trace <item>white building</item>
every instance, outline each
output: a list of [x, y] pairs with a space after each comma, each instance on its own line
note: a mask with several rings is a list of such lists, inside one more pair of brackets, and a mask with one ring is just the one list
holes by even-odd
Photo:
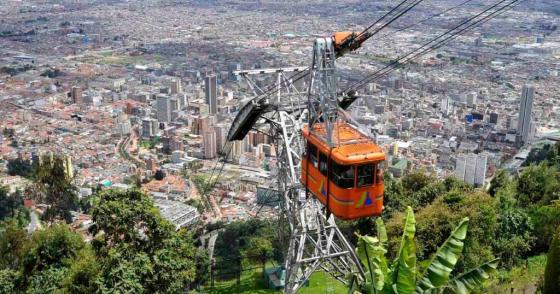
[[487, 155], [481, 154], [472, 154], [466, 155], [462, 154], [457, 156], [456, 160], [456, 164], [454, 173], [455, 177], [466, 182], [466, 183], [477, 186], [483, 186], [486, 178], [487, 162]]

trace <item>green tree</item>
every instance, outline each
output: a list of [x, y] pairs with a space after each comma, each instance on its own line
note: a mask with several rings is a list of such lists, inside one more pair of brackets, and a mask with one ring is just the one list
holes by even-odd
[[129, 257], [125, 256], [121, 250], [113, 249], [109, 249], [103, 261], [100, 283], [100, 293], [113, 293], [117, 288], [120, 293], [142, 293], [145, 291], [141, 277], [138, 272], [145, 271], [147, 264], [147, 256], [144, 254], [137, 254], [133, 260]]
[[536, 166], [529, 166], [522, 172], [517, 182], [517, 196], [520, 205], [525, 207], [535, 205], [549, 205], [553, 200], [557, 200], [560, 196], [560, 183], [558, 180], [558, 171], [553, 167], [548, 167], [544, 162]]
[[15, 293], [17, 289], [18, 280], [20, 279], [20, 276], [18, 272], [14, 270], [6, 269], [2, 269], [4, 270], [0, 270], [0, 293]]
[[[475, 266], [486, 260], [493, 258], [492, 243], [498, 227], [497, 218], [497, 212], [493, 198], [487, 194], [479, 191], [469, 192], [454, 190], [440, 196], [429, 205], [419, 210], [416, 219], [416, 229], [418, 233], [416, 244], [418, 258], [427, 259], [431, 253], [435, 252], [439, 246], [452, 231], [454, 227], [460, 223], [462, 219], [466, 217], [470, 219], [471, 228], [466, 243], [465, 256], [459, 263], [457, 267], [461, 270]], [[398, 248], [399, 237], [402, 233], [402, 224], [406, 215], [402, 213], [396, 213], [387, 223], [389, 238], [389, 248], [393, 249], [389, 253], [391, 257], [396, 255], [394, 249]]]
[[85, 246], [69, 263], [70, 265], [65, 277], [61, 283], [62, 288], [68, 293], [84, 294], [91, 293], [95, 293], [99, 286], [98, 284], [101, 272], [101, 266], [95, 253], [90, 246]]
[[383, 215], [387, 218], [391, 216], [394, 212], [402, 211], [405, 206], [413, 204], [405, 203], [409, 201], [403, 196], [405, 195], [404, 188], [401, 181], [394, 179], [391, 175], [386, 173], [384, 177], [384, 211]]
[[560, 228], [559, 226], [552, 242], [548, 253], [547, 260], [546, 269], [545, 267], [543, 294], [556, 294], [560, 289]]
[[496, 235], [492, 242], [493, 250], [496, 255], [501, 258], [502, 264], [509, 268], [525, 257], [532, 248], [536, 238], [533, 235], [533, 223], [527, 212], [516, 205], [514, 185], [509, 184], [498, 191], [495, 198], [498, 200], [497, 207], [499, 212], [497, 220], [498, 226], [496, 231]]
[[262, 266], [262, 273], [264, 278], [265, 273], [266, 263], [273, 255], [273, 249], [272, 242], [267, 238], [257, 236], [249, 239], [248, 245], [246, 250], [244, 251], [244, 255], [252, 261], [256, 263], [260, 263]]
[[25, 279], [50, 268], [62, 268], [68, 266], [71, 260], [77, 256], [78, 254], [86, 245], [82, 238], [79, 234], [72, 232], [67, 225], [54, 225], [43, 230], [36, 231], [32, 236], [31, 240], [23, 250], [22, 257], [22, 274]]
[[502, 189], [508, 186], [511, 182], [509, 178], [508, 172], [506, 170], [500, 169], [501, 170], [497, 170], [495, 175], [492, 179], [490, 183], [490, 187], [488, 191], [488, 193], [492, 196], [496, 196], [498, 190]]
[[99, 204], [91, 209], [94, 225], [89, 229], [96, 237], [94, 245], [98, 245], [97, 249], [107, 249], [125, 245], [130, 247], [129, 250], [139, 251], [152, 252], [161, 246], [163, 241], [171, 237], [173, 233], [173, 225], [161, 217], [158, 209], [154, 207], [153, 201], [144, 193], [136, 189], [126, 191], [110, 190], [101, 194]]
[[65, 220], [69, 224], [72, 220], [71, 211], [78, 209], [78, 202], [77, 189], [73, 184], [73, 175], [67, 171], [72, 168], [67, 166], [69, 162], [66, 157], [56, 156], [44, 156], [38, 165], [35, 178], [35, 186], [34, 193], [37, 200], [48, 205], [48, 207], [42, 217], [51, 223], [56, 219], [60, 219]]
[[30, 276], [29, 281], [26, 286], [26, 293], [33, 294], [49, 294], [58, 292], [62, 290], [62, 282], [68, 271], [67, 267], [50, 267], [45, 269]]
[[437, 180], [436, 178], [428, 175], [425, 172], [419, 171], [409, 174], [402, 178], [402, 184], [406, 192], [413, 192], [418, 191]]
[[0, 186], [0, 221], [8, 217], [12, 218], [16, 217], [18, 211], [23, 208], [23, 199], [20, 191], [10, 194], [8, 187], [4, 186]]
[[[14, 176], [18, 175], [26, 178], [30, 178], [32, 177], [34, 173], [34, 169], [33, 165], [29, 161], [17, 158], [16, 159], [12, 159], [8, 160], [7, 168], [8, 172], [9, 175]], [[16, 142], [16, 146], [13, 147], [17, 147], [17, 143], [15, 140], [11, 142]]]
[[180, 293], [189, 289], [196, 278], [196, 250], [193, 244], [190, 234], [183, 230], [175, 232], [173, 225], [161, 217], [158, 210], [147, 195], [138, 190], [108, 191], [101, 194], [99, 205], [92, 207], [92, 216], [95, 223], [90, 230], [96, 236], [93, 243], [98, 255], [103, 258], [102, 271], [103, 289], [111, 290], [115, 287], [122, 287], [128, 291], [139, 292]]
[[547, 250], [552, 240], [556, 230], [560, 224], [560, 201], [555, 201], [549, 205], [540, 206], [536, 206], [529, 208], [528, 213], [533, 223], [534, 227], [535, 245], [533, 249], [533, 253], [538, 254]]
[[492, 260], [462, 274], [452, 277], [451, 274], [463, 251], [469, 221], [467, 218], [463, 219], [441, 246], [437, 250], [431, 259], [425, 262], [426, 268], [418, 268], [414, 240], [416, 224], [412, 208], [408, 207], [405, 219], [402, 236], [397, 255], [393, 261], [388, 261], [386, 257], [386, 247], [387, 237], [384, 233], [386, 230], [381, 219], [377, 223], [379, 232], [383, 232], [376, 237], [360, 236], [356, 251], [360, 260], [366, 271], [364, 280], [353, 276], [350, 281], [350, 293], [398, 293], [402, 294], [415, 293], [436, 293], [440, 291], [449, 290], [456, 293], [466, 293], [482, 286], [482, 284], [497, 267], [497, 260]]
[[26, 247], [28, 242], [27, 236], [27, 232], [19, 227], [15, 220], [11, 219], [11, 220], [6, 221], [1, 225], [0, 232], [0, 269], [8, 269], [17, 270], [21, 261], [24, 247]]

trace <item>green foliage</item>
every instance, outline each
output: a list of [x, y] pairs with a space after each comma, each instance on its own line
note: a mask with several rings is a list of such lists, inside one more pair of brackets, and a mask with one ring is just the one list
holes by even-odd
[[273, 253], [273, 248], [271, 240], [267, 238], [260, 236], [256, 236], [249, 239], [248, 243], [245, 250], [244, 250], [243, 254], [251, 260], [257, 263], [261, 263], [264, 265], [268, 259], [272, 257]]
[[454, 289], [456, 293], [467, 293], [471, 290], [482, 286], [483, 282], [489, 278], [489, 274], [494, 271], [497, 265], [495, 260], [483, 264], [463, 274], [451, 279], [451, 274], [461, 255], [464, 247], [467, 234], [468, 219], [464, 218], [447, 239], [437, 250], [433, 258], [428, 261], [428, 266], [417, 276], [418, 271], [416, 257], [414, 253], [415, 219], [412, 208], [408, 207], [398, 253], [392, 262], [387, 262], [385, 255], [386, 251], [383, 240], [387, 238], [383, 234], [386, 230], [381, 220], [377, 222], [378, 231], [382, 233], [380, 239], [368, 236], [359, 236], [357, 251], [358, 256], [366, 271], [364, 280], [360, 280], [356, 276], [350, 277], [349, 286], [349, 294], [358, 292], [371, 294], [376, 293], [399, 293], [403, 294], [420, 293], [436, 293], [445, 289]]
[[165, 174], [162, 170], [158, 169], [155, 174], [154, 176], [155, 180], [156, 180], [160, 181], [164, 179], [166, 175]]
[[448, 282], [451, 274], [463, 250], [465, 237], [466, 238], [469, 219], [465, 217], [454, 230], [449, 237], [437, 251], [431, 261], [430, 264], [423, 273], [417, 288], [417, 292], [424, 292], [430, 289], [440, 288]]
[[61, 292], [62, 287], [61, 286], [62, 282], [66, 275], [68, 270], [67, 268], [49, 267], [33, 275], [29, 280], [26, 293], [31, 294], [49, 294], [59, 292]]
[[69, 224], [72, 220], [71, 211], [78, 209], [78, 202], [77, 189], [72, 182], [73, 179], [67, 171], [66, 166], [67, 162], [65, 158], [60, 156], [45, 156], [41, 158], [41, 162], [37, 167], [35, 178], [35, 187], [34, 192], [36, 200], [45, 203], [49, 205], [42, 217], [46, 220], [52, 222], [57, 219], [65, 220]]
[[52, 224], [43, 230], [36, 231], [29, 237], [14, 219], [0, 223], [0, 293], [20, 292], [25, 293], [184, 293], [193, 288], [195, 282], [200, 283], [206, 281], [209, 264], [208, 256], [194, 246], [191, 235], [185, 230], [175, 231], [175, 227], [161, 217], [158, 210], [148, 196], [137, 190], [129, 191], [107, 191], [100, 196], [99, 202], [95, 203], [92, 209], [92, 213], [95, 224], [91, 229], [95, 237], [92, 247], [84, 242], [81, 235], [72, 232], [66, 224]]
[[136, 189], [126, 191], [108, 191], [100, 195], [100, 203], [92, 209], [92, 215], [95, 225], [91, 227], [91, 232], [95, 235], [94, 246], [98, 255], [102, 257], [102, 289], [109, 291], [117, 287], [123, 291], [140, 292], [180, 293], [189, 289], [196, 278], [197, 261], [203, 264], [207, 264], [203, 256], [198, 255], [191, 238], [190, 234], [184, 231], [175, 232], [172, 224], [161, 217], [158, 209], [154, 207], [151, 199], [145, 194]]
[[16, 270], [20, 263], [24, 247], [28, 244], [27, 232], [19, 227], [15, 220], [11, 219], [3, 223], [0, 230], [0, 269], [11, 269]]
[[505, 170], [499, 169], [501, 170], [497, 170], [495, 175], [492, 179], [490, 183], [490, 187], [488, 191], [488, 193], [492, 196], [496, 196], [497, 192], [502, 189], [507, 187], [511, 182], [509, 178], [509, 176], [506, 170]]
[[58, 69], [53, 69], [55, 70], [48, 68], [50, 69], [48, 69], [42, 73], [41, 72], [41, 76], [50, 78], [54, 78], [58, 77], [62, 75], [62, 72]]
[[436, 180], [435, 178], [430, 176], [423, 172], [418, 171], [418, 172], [413, 173], [409, 174], [404, 177], [403, 176], [402, 183], [403, 187], [407, 193], [412, 192], [418, 191], [425, 187]]
[[399, 251], [396, 258], [393, 262], [392, 269], [390, 273], [391, 280], [390, 281], [391, 288], [396, 289], [397, 293], [412, 293], [416, 284], [416, 259], [414, 239], [415, 231], [415, 220], [412, 208], [408, 207]]
[[86, 246], [80, 235], [71, 231], [67, 225], [53, 225], [47, 229], [37, 231], [32, 235], [31, 240], [23, 250], [22, 259], [22, 272], [24, 277], [29, 277], [35, 274], [43, 271], [49, 268], [57, 268], [64, 267], [69, 264], [70, 260], [77, 256], [78, 252]]
[[125, 259], [123, 253], [115, 249], [110, 249], [103, 261], [102, 273], [100, 287], [100, 293], [110, 293], [117, 289], [122, 293], [144, 293], [144, 288], [140, 277], [137, 272], [143, 270], [142, 266], [147, 264], [143, 261], [148, 257], [144, 256], [137, 256], [136, 260]]
[[560, 286], [560, 227], [558, 227], [557, 231], [551, 244], [550, 247], [547, 258], [547, 262], [545, 270], [544, 281], [543, 293], [546, 294], [558, 293]]
[[546, 252], [551, 242], [556, 229], [560, 224], [560, 201], [556, 201], [551, 204], [544, 206], [536, 206], [529, 208], [528, 213], [533, 223], [534, 236], [536, 237], [535, 244], [533, 250], [535, 253]]
[[90, 293], [94, 293], [98, 287], [97, 281], [98, 282], [101, 271], [101, 267], [93, 250], [89, 246], [82, 249], [70, 262], [70, 266], [61, 285], [69, 293], [85, 294]]
[[544, 162], [536, 166], [529, 166], [522, 172], [517, 182], [517, 198], [520, 206], [547, 205], [549, 204], [554, 200], [560, 199], [560, 182], [558, 179], [558, 172], [556, 168], [547, 166]]
[[0, 220], [4, 220], [8, 217], [13, 218], [17, 216], [20, 211], [24, 210], [23, 203], [23, 198], [21, 192], [22, 191], [18, 191], [10, 194], [8, 187], [4, 186], [0, 186]]
[[[416, 216], [416, 222], [417, 238], [416, 242], [417, 254], [421, 259], [427, 259], [431, 253], [436, 252], [439, 245], [445, 241], [455, 226], [459, 224], [463, 218], [469, 217], [471, 226], [470, 232], [466, 241], [465, 258], [459, 263], [459, 269], [476, 266], [482, 262], [493, 258], [491, 244], [497, 228], [497, 213], [493, 198], [483, 192], [476, 192], [470, 193], [454, 190], [438, 197], [432, 204], [419, 210]], [[389, 248], [397, 248], [398, 236], [402, 234], [401, 224], [404, 218], [403, 213], [398, 213], [387, 222], [387, 231], [389, 235]], [[389, 251], [390, 255], [394, 256], [396, 252]]]
[[528, 258], [521, 264], [515, 266], [510, 269], [498, 269], [497, 273], [487, 282], [484, 291], [486, 293], [500, 294], [505, 293], [511, 293], [511, 289], [514, 289], [514, 293], [521, 293], [532, 288], [540, 283], [541, 283], [544, 273], [544, 269], [546, 265], [546, 255], [540, 255], [538, 256], [533, 256]]
[[3, 269], [4, 270], [0, 270], [0, 293], [12, 293], [16, 292], [17, 286], [18, 281], [20, 277], [19, 273], [15, 270]]
[[35, 171], [35, 167], [29, 161], [17, 158], [15, 159], [9, 159], [7, 164], [8, 174], [12, 176], [17, 176], [15, 175], [21, 176], [27, 178], [32, 178], [32, 175], [33, 177]]
[[148, 196], [138, 190], [131, 190], [125, 191], [115, 190], [111, 190], [101, 194], [99, 205], [92, 208], [92, 218], [95, 224], [90, 228], [91, 233], [97, 237], [96, 239], [102, 246], [96, 248], [111, 248], [125, 245], [130, 246], [130, 250], [151, 252], [161, 246], [163, 240], [171, 237], [173, 230], [173, 225], [165, 220], [161, 217], [158, 209], [154, 207], [153, 202]]
[[153, 269], [142, 274], [142, 278], [147, 280], [148, 283], [144, 283], [146, 289], [148, 293], [153, 293], [159, 291], [164, 291], [168, 293], [177, 293], [184, 292], [188, 289], [190, 285], [195, 279], [197, 266], [195, 262], [196, 249], [193, 245], [190, 236], [184, 231], [180, 231], [169, 238], [163, 241], [163, 245], [154, 252], [154, 256], [150, 256], [151, 262]]
[[490, 278], [490, 273], [495, 272], [498, 266], [499, 259], [494, 259], [494, 260], [487, 262], [456, 277], [450, 281], [450, 288], [453, 289], [453, 293], [461, 294], [465, 294], [477, 289], [481, 287], [484, 283], [484, 282]]
[[[251, 219], [247, 221], [239, 221], [228, 224], [218, 236], [216, 242], [214, 255], [216, 259], [216, 268], [218, 276], [225, 278], [233, 277], [236, 272], [242, 269], [242, 261], [245, 260], [252, 262], [262, 262], [271, 258], [279, 262], [283, 262], [283, 254], [285, 251], [276, 233], [283, 228], [277, 226], [273, 227], [277, 224], [255, 219]], [[250, 248], [254, 245], [258, 245], [258, 248]], [[272, 251], [269, 250], [271, 245]]]
[[498, 207], [500, 212], [498, 215], [498, 228], [493, 243], [494, 252], [502, 259], [502, 264], [509, 268], [521, 260], [531, 249], [536, 238], [533, 235], [533, 222], [527, 213], [522, 209], [515, 205], [515, 199], [511, 193], [510, 189], [504, 188], [497, 193]]
[[546, 144], [540, 148], [533, 148], [528, 155], [527, 159], [524, 163], [524, 165], [538, 164], [546, 160], [546, 165], [560, 167], [560, 143], [556, 143], [555, 145], [551, 144]]

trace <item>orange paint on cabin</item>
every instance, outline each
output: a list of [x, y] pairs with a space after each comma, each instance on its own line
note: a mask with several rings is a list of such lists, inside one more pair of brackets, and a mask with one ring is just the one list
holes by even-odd
[[347, 220], [380, 215], [383, 209], [383, 193], [384, 189], [382, 165], [386, 158], [385, 153], [373, 140], [348, 123], [338, 122], [333, 125], [333, 147], [330, 151], [326, 141], [326, 134], [325, 125], [321, 123], [314, 125], [312, 133], [307, 126], [301, 130], [306, 140], [306, 152], [302, 160], [302, 170], [301, 181], [314, 196], [326, 206], [336, 217]]

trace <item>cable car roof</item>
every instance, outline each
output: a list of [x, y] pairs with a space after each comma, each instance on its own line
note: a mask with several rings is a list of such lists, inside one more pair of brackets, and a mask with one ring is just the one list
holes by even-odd
[[[331, 155], [339, 164], [354, 164], [375, 161], [381, 161], [386, 159], [385, 153], [373, 140], [353, 126], [345, 122], [338, 122], [333, 125], [333, 136], [332, 140], [334, 146]], [[310, 134], [308, 126], [303, 128], [303, 135], [325, 153], [327, 153], [329, 148], [326, 142], [326, 129], [324, 123], [318, 123], [313, 126], [313, 129]]]

